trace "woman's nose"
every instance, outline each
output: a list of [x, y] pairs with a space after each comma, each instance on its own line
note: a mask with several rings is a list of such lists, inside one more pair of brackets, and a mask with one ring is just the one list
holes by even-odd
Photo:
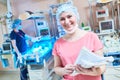
[[66, 24], [69, 23], [69, 19], [65, 19], [65, 22]]

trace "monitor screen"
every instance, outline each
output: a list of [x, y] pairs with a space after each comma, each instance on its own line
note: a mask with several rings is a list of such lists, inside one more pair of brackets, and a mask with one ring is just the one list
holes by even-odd
[[3, 53], [8, 53], [9, 51], [9, 54], [11, 50], [12, 51], [11, 43], [9, 42], [5, 42], [7, 43], [3, 43], [2, 46]]
[[114, 32], [114, 21], [112, 19], [110, 20], [99, 21], [99, 25], [100, 33], [105, 33]]
[[41, 36], [44, 36], [49, 35], [49, 31], [47, 27], [46, 29], [41, 29], [40, 32]]

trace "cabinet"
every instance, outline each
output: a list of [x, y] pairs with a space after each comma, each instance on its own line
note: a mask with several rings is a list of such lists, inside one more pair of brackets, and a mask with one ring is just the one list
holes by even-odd
[[1, 67], [0, 68], [1, 71], [16, 71], [19, 70], [14, 68], [14, 63], [13, 58], [11, 53], [7, 54], [0, 54]]
[[50, 58], [48, 62], [44, 62], [44, 65], [35, 64], [33, 65], [28, 65], [28, 71], [30, 80], [60, 80], [61, 77], [56, 75], [54, 72], [53, 67], [53, 58], [54, 57]]
[[120, 80], [120, 66], [115, 67], [117, 66], [107, 66], [106, 70], [103, 76], [104, 78], [104, 80]]
[[2, 67], [1, 69], [0, 67], [0, 71], [2, 69], [3, 70], [7, 70], [5, 69], [10, 70], [14, 70], [14, 66], [13, 65], [14, 63], [12, 53], [13, 50], [12, 49], [11, 43], [9, 42], [4, 42], [6, 43], [2, 43], [2, 48], [0, 52], [0, 59]]

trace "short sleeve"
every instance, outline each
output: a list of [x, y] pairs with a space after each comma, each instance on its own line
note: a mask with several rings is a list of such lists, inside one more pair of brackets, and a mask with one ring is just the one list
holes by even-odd
[[18, 30], [20, 31], [21, 34], [22, 32], [22, 35], [26, 35], [25, 34], [22, 30]]
[[57, 46], [57, 41], [54, 45], [52, 52], [52, 55], [58, 55]]
[[94, 51], [96, 51], [103, 48], [103, 45], [101, 41], [97, 35], [98, 34], [94, 34], [93, 39], [94, 37]]
[[16, 34], [15, 36], [14, 32], [11, 32], [10, 37], [11, 40], [15, 40], [16, 38]]

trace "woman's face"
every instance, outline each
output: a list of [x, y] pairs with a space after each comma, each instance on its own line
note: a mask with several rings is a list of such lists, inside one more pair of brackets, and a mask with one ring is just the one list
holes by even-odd
[[21, 24], [18, 24], [17, 27], [18, 30], [21, 30], [22, 28]]
[[63, 12], [60, 16], [60, 22], [62, 26], [65, 30], [67, 33], [74, 33], [77, 28], [78, 28], [77, 19], [75, 15], [76, 14], [74, 14], [71, 12]]

